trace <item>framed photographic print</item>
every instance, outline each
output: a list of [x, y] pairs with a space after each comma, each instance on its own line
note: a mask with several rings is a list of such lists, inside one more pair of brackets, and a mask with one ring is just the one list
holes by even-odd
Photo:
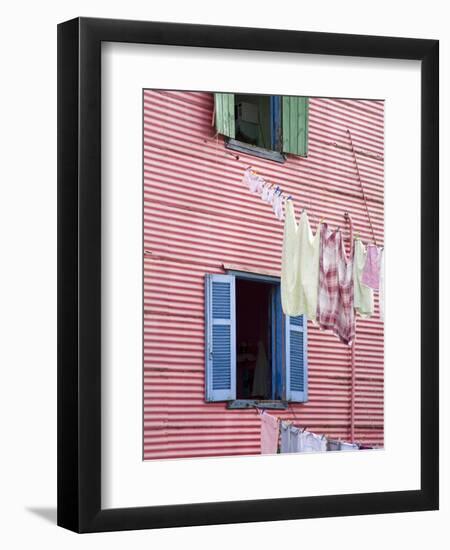
[[426, 40], [148, 22], [80, 18], [58, 25], [58, 524], [78, 532], [87, 532], [426, 510], [438, 508], [438, 41]]

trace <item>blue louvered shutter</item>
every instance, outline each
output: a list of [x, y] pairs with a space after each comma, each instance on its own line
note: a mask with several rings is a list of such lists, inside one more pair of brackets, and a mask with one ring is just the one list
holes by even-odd
[[205, 327], [206, 333], [205, 337], [206, 391], [206, 401], [224, 401], [236, 399], [236, 331], [235, 308], [235, 279], [233, 275], [214, 275], [210, 274], [206, 276], [205, 289]]
[[293, 317], [285, 316], [285, 373], [286, 377], [285, 384], [285, 397], [287, 401], [296, 402], [303, 402], [307, 401], [308, 372], [307, 365], [307, 331], [306, 320], [303, 316]]
[[234, 94], [228, 93], [214, 93], [215, 111], [215, 123], [217, 132], [231, 138], [235, 138], [235, 99]]

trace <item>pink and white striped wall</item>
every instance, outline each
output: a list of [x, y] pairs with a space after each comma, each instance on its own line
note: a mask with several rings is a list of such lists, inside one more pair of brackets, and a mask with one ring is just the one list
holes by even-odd
[[[307, 158], [290, 156], [284, 165], [241, 154], [225, 149], [222, 137], [215, 137], [212, 125], [213, 95], [209, 93], [162, 91], [144, 91], [144, 459], [151, 459], [251, 454], [260, 453], [259, 420], [254, 410], [227, 410], [224, 403], [204, 403], [204, 273], [223, 273], [223, 263], [257, 270], [280, 270], [283, 225], [274, 216], [269, 206], [247, 190], [241, 183], [243, 171], [250, 163], [264, 177], [292, 195], [297, 210], [306, 207], [314, 230], [321, 216], [333, 226], [344, 226], [344, 211], [351, 213], [355, 230], [365, 242], [372, 238], [347, 131], [351, 131], [378, 244], [383, 244], [384, 232], [384, 146], [384, 103], [380, 101], [325, 99], [310, 98], [309, 153]], [[330, 333], [321, 331], [310, 323], [308, 329], [309, 401], [276, 413], [318, 433], [349, 440], [351, 428], [351, 351]], [[368, 320], [357, 319], [354, 434], [356, 440], [374, 445], [383, 445], [383, 323], [379, 320], [377, 303], [375, 317]]]

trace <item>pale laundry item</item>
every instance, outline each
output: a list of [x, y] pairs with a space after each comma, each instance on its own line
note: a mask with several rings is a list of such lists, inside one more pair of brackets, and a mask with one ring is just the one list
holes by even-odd
[[284, 219], [283, 218], [283, 195], [282, 197], [281, 191], [277, 190], [274, 194], [272, 205], [275, 216], [280, 220]]
[[380, 277], [379, 300], [379, 311], [380, 319], [384, 322], [385, 306], [385, 263], [384, 265], [385, 259], [385, 252], [383, 247], [380, 253]]
[[380, 249], [376, 245], [370, 244], [367, 247], [367, 251], [365, 264], [363, 270], [361, 279], [363, 284], [377, 291], [379, 287], [380, 267]]
[[265, 186], [265, 182], [264, 179], [260, 178], [258, 178], [255, 188], [255, 193], [260, 194], [261, 196], [264, 186]]
[[272, 201], [272, 206], [274, 214], [276, 215], [277, 207], [279, 198], [279, 194], [277, 190], [274, 193]]
[[270, 187], [267, 192], [267, 195], [266, 202], [268, 202], [271, 206], [273, 203], [275, 193], [275, 189], [272, 187]]
[[263, 178], [262, 178], [249, 168], [247, 168], [244, 173], [243, 180], [244, 184], [249, 188], [251, 192], [257, 193], [262, 191], [262, 187], [264, 182]]
[[320, 230], [320, 223], [313, 237], [306, 211], [302, 211], [299, 224], [296, 223], [293, 200], [286, 200], [285, 207], [285, 219], [282, 258], [281, 283], [281, 296], [283, 311], [287, 316], [298, 316], [304, 314], [311, 320], [316, 321], [319, 272]]
[[252, 396], [258, 396], [265, 397], [268, 392], [268, 372], [269, 366], [267, 357], [264, 345], [262, 341], [258, 341], [258, 347], [256, 363], [254, 374], [252, 392]]
[[265, 184], [263, 187], [262, 193], [261, 195], [261, 199], [266, 202], [268, 201], [268, 198], [269, 188], [268, 184]]
[[283, 453], [287, 453], [291, 452], [290, 449], [290, 442], [291, 434], [290, 425], [287, 423], [281, 420], [280, 425], [280, 435], [281, 433], [280, 442], [280, 452]]
[[251, 184], [253, 183], [255, 178], [253, 173], [250, 168], [248, 168], [244, 171], [243, 178], [243, 183], [250, 189]]
[[327, 450], [327, 440], [325, 436], [320, 436], [311, 432], [305, 431], [301, 433], [302, 440], [303, 438], [302, 445], [302, 452], [322, 452]]
[[356, 444], [354, 444], [346, 442], [340, 442], [340, 450], [343, 451], [350, 451], [359, 450], [359, 446]]
[[277, 205], [275, 214], [277, 218], [281, 221], [283, 221], [284, 217], [284, 208], [283, 208], [285, 200], [283, 196], [280, 191], [280, 193], [278, 197]]
[[353, 276], [354, 282], [354, 309], [364, 318], [370, 317], [374, 311], [374, 302], [373, 289], [363, 284], [361, 280], [367, 254], [364, 245], [360, 239], [355, 239], [354, 244]]
[[357, 444], [353, 444], [348, 442], [344, 442], [339, 440], [332, 440], [328, 439], [327, 444], [327, 450], [330, 451], [348, 451], [359, 450], [359, 446]]
[[347, 258], [344, 246], [344, 242], [340, 230], [331, 231], [326, 224], [321, 224], [321, 231], [319, 261], [319, 286], [317, 306], [317, 318], [320, 328], [332, 330], [344, 344], [351, 345], [355, 335], [354, 289], [353, 280], [353, 257]]
[[279, 423], [277, 418], [263, 411], [264, 412], [260, 415], [261, 421], [261, 454], [277, 454], [279, 432]]
[[291, 424], [290, 430], [291, 434], [290, 439], [290, 445], [291, 451], [289, 451], [295, 453], [302, 452], [303, 452], [303, 445], [302, 430], [298, 427], [292, 426]]
[[327, 451], [339, 451], [340, 449], [340, 441], [336, 440], [332, 440], [328, 439], [327, 442]]
[[302, 438], [302, 431], [300, 428], [296, 427], [289, 423], [282, 421], [280, 427], [281, 434], [280, 451], [282, 453], [295, 453], [302, 452], [303, 439]]

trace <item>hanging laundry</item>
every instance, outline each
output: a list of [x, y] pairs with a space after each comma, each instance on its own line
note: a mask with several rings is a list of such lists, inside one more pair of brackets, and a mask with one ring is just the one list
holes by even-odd
[[280, 190], [279, 190], [274, 193], [273, 202], [272, 204], [274, 213], [277, 218], [281, 221], [282, 221], [284, 217], [283, 210], [283, 200], [284, 198]]
[[305, 431], [301, 433], [302, 440], [302, 452], [323, 452], [327, 450], [327, 438], [323, 435], [318, 435], [311, 432]]
[[295, 453], [302, 452], [302, 446], [301, 429], [292, 425], [291, 423], [282, 421], [280, 427], [281, 436], [280, 451], [282, 453]]
[[275, 190], [274, 188], [269, 186], [267, 193], [266, 202], [268, 202], [271, 206], [273, 203], [274, 196], [275, 194]]
[[364, 318], [368, 318], [373, 314], [374, 308], [374, 303], [373, 290], [369, 287], [363, 284], [361, 278], [367, 255], [364, 245], [360, 239], [355, 239], [354, 244], [353, 276], [354, 280], [354, 309]]
[[284, 218], [283, 206], [285, 201], [285, 197], [278, 185], [275, 188], [253, 170], [249, 167], [244, 171], [243, 182], [249, 189], [253, 193], [260, 195], [261, 199], [272, 206], [275, 216], [282, 222]]
[[252, 392], [252, 396], [258, 396], [265, 397], [268, 393], [268, 379], [269, 365], [268, 360], [263, 342], [259, 340], [258, 345], [258, 349], [255, 369], [254, 374]]
[[269, 192], [270, 186], [266, 183], [265, 183], [261, 194], [261, 198], [264, 202], [268, 202], [269, 198]]
[[327, 451], [339, 451], [340, 449], [340, 441], [338, 440], [327, 439]]
[[347, 442], [336, 440], [328, 439], [327, 446], [327, 450], [330, 451], [344, 451], [359, 450], [359, 447], [360, 448], [358, 444], [354, 444]]
[[380, 274], [379, 297], [379, 315], [381, 320], [384, 321], [385, 303], [385, 267], [384, 263], [385, 253], [384, 248], [382, 248], [380, 254]]
[[321, 229], [319, 260], [319, 285], [317, 315], [317, 320], [321, 329], [331, 329], [343, 343], [350, 345], [354, 339], [355, 331], [353, 268], [353, 262], [351, 258], [347, 258], [344, 246], [344, 242], [340, 230], [331, 231], [326, 224], [322, 224]]
[[292, 425], [288, 422], [282, 421], [280, 426], [281, 436], [280, 453], [287, 453], [318, 452], [322, 452], [327, 450], [327, 440], [325, 436], [316, 434]]
[[264, 182], [265, 183], [263, 178], [262, 178], [255, 172], [249, 168], [244, 171], [243, 180], [244, 184], [249, 188], [251, 192], [256, 193], [261, 193]]
[[291, 452], [290, 448], [290, 439], [291, 433], [289, 424], [281, 420], [280, 425], [280, 435], [281, 433], [280, 442], [280, 452], [283, 453], [287, 453]]
[[306, 211], [302, 211], [299, 224], [296, 223], [294, 206], [292, 200], [287, 200], [285, 208], [285, 222], [282, 255], [281, 286], [281, 295], [283, 311], [286, 315], [297, 316], [304, 314], [311, 320], [316, 321], [319, 272], [320, 226], [318, 226], [315, 236], [313, 236]]
[[340, 450], [343, 451], [348, 451], [359, 450], [359, 446], [356, 444], [354, 444], [346, 442], [340, 442]]
[[260, 415], [261, 421], [261, 454], [276, 454], [278, 449], [279, 429], [279, 423], [277, 418], [263, 411]]
[[367, 252], [365, 264], [363, 270], [361, 279], [363, 284], [377, 291], [379, 287], [380, 267], [380, 249], [376, 245], [370, 244], [367, 247]]

